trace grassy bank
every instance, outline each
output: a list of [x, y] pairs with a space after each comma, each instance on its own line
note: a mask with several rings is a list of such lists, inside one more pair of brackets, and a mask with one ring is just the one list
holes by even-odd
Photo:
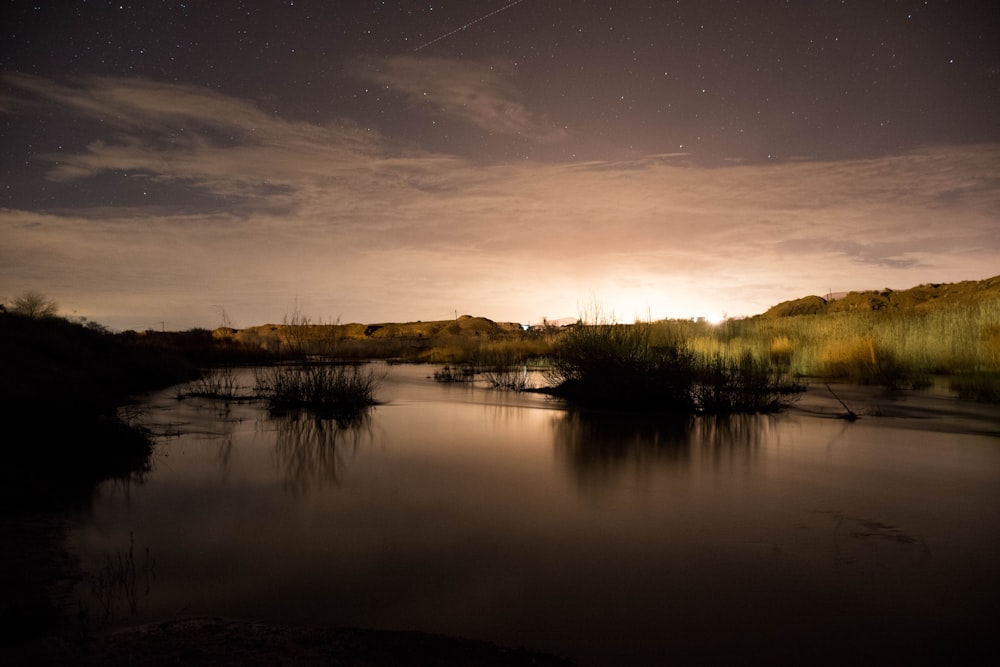
[[[730, 320], [716, 327], [705, 326], [688, 333], [687, 346], [696, 353], [733, 359], [748, 354], [794, 375], [827, 378], [858, 384], [883, 386], [889, 388], [921, 388], [934, 375], [977, 377], [986, 381], [1000, 373], [1000, 298], [969, 303], [961, 303], [924, 309], [862, 311], [780, 317], [759, 316], [742, 320]], [[672, 335], [676, 335], [676, 324], [660, 323]]]

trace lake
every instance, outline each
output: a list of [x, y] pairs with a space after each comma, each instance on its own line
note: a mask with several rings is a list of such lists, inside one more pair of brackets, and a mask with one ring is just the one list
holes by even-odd
[[[996, 651], [995, 626], [1000, 616], [1000, 415], [996, 409], [962, 404], [942, 394], [848, 394], [869, 407], [855, 423], [836, 418], [839, 406], [821, 385], [810, 389], [796, 407], [777, 415], [695, 420], [679, 425], [617, 415], [583, 414], [542, 395], [431, 381], [432, 366], [391, 365], [369, 416], [349, 426], [299, 415], [273, 418], [260, 404], [177, 397], [177, 388], [145, 397], [142, 421], [160, 435], [151, 470], [141, 482], [103, 484], [91, 508], [70, 531], [70, 546], [91, 576], [78, 587], [79, 601], [92, 631], [187, 616], [216, 615], [280, 624], [424, 631], [486, 640], [564, 655], [580, 665], [644, 665], [697, 662], [954, 663], [982, 648]], [[251, 371], [240, 371], [243, 385], [252, 386]]]

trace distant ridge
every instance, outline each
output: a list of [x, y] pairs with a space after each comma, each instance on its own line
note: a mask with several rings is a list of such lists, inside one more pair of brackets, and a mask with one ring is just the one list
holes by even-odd
[[849, 292], [836, 299], [827, 299], [817, 296], [809, 296], [777, 304], [763, 313], [761, 317], [772, 318], [845, 312], [909, 310], [927, 310], [962, 303], [970, 303], [990, 299], [1000, 299], [1000, 275], [983, 280], [952, 283], [932, 283], [919, 285], [909, 289], [896, 291], [891, 289]]
[[284, 344], [317, 338], [328, 338], [332, 336], [340, 340], [396, 339], [429, 340], [450, 336], [487, 338], [522, 331], [520, 323], [504, 322], [495, 322], [486, 318], [463, 315], [455, 319], [432, 321], [420, 321], [404, 323], [350, 324], [268, 324], [241, 329], [219, 328], [212, 334], [217, 338], [233, 339], [239, 342], [256, 342], [271, 340]]

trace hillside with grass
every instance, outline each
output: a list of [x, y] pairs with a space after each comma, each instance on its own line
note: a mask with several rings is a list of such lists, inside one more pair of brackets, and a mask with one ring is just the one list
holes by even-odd
[[689, 347], [702, 354], [719, 354], [731, 358], [747, 353], [788, 369], [793, 375], [880, 386], [890, 389], [924, 388], [931, 385], [934, 377], [946, 376], [960, 397], [1000, 403], [1000, 275], [989, 279], [948, 284], [925, 284], [910, 289], [854, 292], [832, 302], [816, 296], [780, 303], [759, 316], [683, 332]]
[[817, 296], [809, 296], [777, 304], [763, 313], [763, 317], [786, 317], [802, 315], [818, 315], [847, 312], [904, 311], [908, 310], [925, 311], [962, 305], [969, 305], [986, 301], [1000, 299], [1000, 275], [986, 280], [923, 284], [904, 290], [885, 289], [880, 291], [872, 290], [848, 293], [840, 298], [828, 299]]

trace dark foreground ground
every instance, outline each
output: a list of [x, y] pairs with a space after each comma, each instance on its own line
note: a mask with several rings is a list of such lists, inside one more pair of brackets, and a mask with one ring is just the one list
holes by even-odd
[[145, 665], [171, 667], [181, 665], [246, 666], [269, 665], [374, 667], [378, 666], [473, 665], [489, 667], [540, 666], [562, 666], [571, 664], [558, 658], [524, 650], [506, 648], [483, 642], [419, 633], [348, 629], [320, 629], [274, 626], [220, 618], [190, 618], [146, 625], [84, 640], [48, 641], [40, 654], [25, 656], [30, 664], [46, 663], [91, 666]]

